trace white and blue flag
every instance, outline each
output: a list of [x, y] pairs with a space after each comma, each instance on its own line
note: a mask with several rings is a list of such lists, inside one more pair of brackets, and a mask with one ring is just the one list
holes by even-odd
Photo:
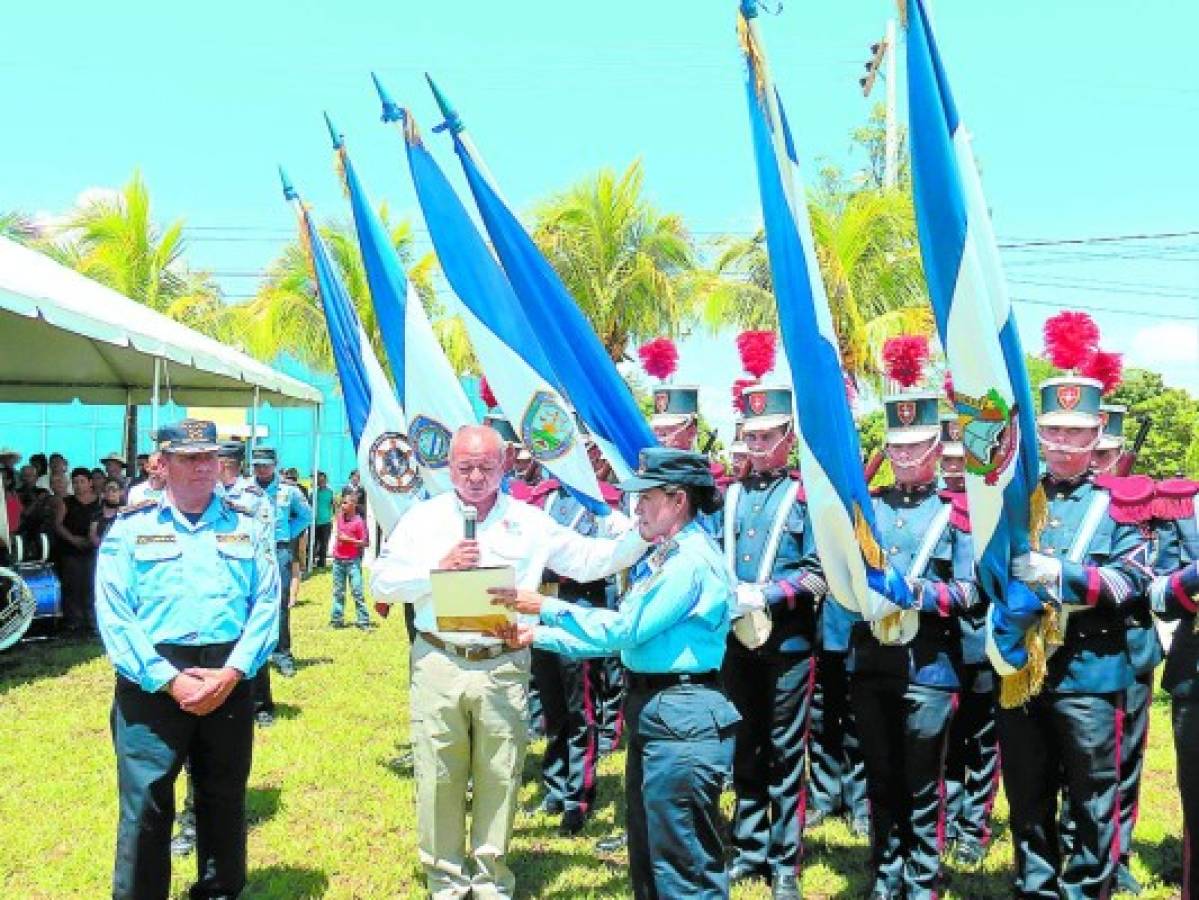
[[408, 419], [407, 437], [418, 464], [426, 493], [432, 495], [451, 489], [448, 454], [452, 434], [461, 426], [475, 423], [473, 409], [433, 330], [421, 300], [407, 277], [387, 230], [372, 207], [348, 155], [343, 137], [326, 117], [352, 209], [361, 255], [382, 340], [391, 364], [397, 395]]
[[408, 438], [404, 413], [376, 356], [347, 291], [309, 212], [281, 168], [280, 173], [285, 198], [291, 203], [298, 217], [301, 241], [307, 253], [325, 316], [334, 359], [339, 377], [353, 443], [371, 510], [385, 533], [389, 534], [400, 517], [419, 493], [421, 479]]
[[593, 513], [604, 515], [610, 510], [603, 497], [571, 409], [554, 370], [507, 279], [444, 174], [424, 146], [411, 113], [395, 105], [380, 89], [385, 121], [401, 123], [412, 178], [443, 273], [464, 306], [464, 319], [478, 360], [501, 407], [532, 457], [578, 497]]
[[430, 77], [429, 83], [441, 110], [485, 229], [514, 291], [561, 384], [619, 479], [627, 478], [637, 468], [641, 451], [657, 443], [633, 396], [585, 315], [503, 198], [456, 111]]
[[756, 26], [757, 4], [752, 0], [741, 0], [737, 29], [746, 65], [746, 90], [770, 266], [778, 311], [780, 330], [792, 375], [797, 416], [801, 469], [816, 543], [832, 598], [867, 620], [888, 624], [883, 639], [900, 640], [892, 626], [904, 626], [897, 614], [913, 605], [904, 580], [888, 568], [876, 534], [872, 505], [862, 467], [860, 444], [849, 405], [835, 330], [818, 264], [796, 152], [778, 94], [771, 79]]
[[[966, 483], [973, 539], [983, 591], [993, 600], [993, 620], [998, 618], [1001, 633], [1013, 634], [1007, 624], [1034, 622], [1042, 604], [1024, 585], [1009, 578], [1010, 558], [1029, 551], [1031, 501], [1039, 486], [1034, 410], [1021, 344], [1002, 269], [1000, 256], [968, 135], [959, 115], [922, 0], [912, 0], [907, 11], [907, 71], [914, 199], [924, 270], [940, 337], [953, 378], [952, 403], [957, 413], [966, 452]], [[1029, 661], [1024, 641], [1012, 641], [1001, 651], [992, 637], [990, 654], [1001, 676], [1015, 675]]]

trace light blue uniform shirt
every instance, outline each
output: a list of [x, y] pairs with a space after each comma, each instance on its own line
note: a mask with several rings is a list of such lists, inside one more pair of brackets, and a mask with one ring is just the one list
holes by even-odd
[[107, 652], [119, 674], [150, 692], [159, 690], [178, 674], [178, 670], [155, 650], [157, 643], [197, 646], [237, 642], [226, 663], [251, 678], [267, 658], [277, 640], [279, 609], [279, 574], [273, 551], [273, 538], [251, 512], [215, 495], [195, 525], [173, 507], [168, 496], [122, 512], [110, 529], [98, 553], [95, 584], [97, 624]]
[[275, 543], [289, 543], [307, 529], [314, 519], [311, 507], [298, 486], [282, 483], [277, 473], [264, 488], [254, 479], [251, 483], [260, 488], [266, 496], [274, 512]]
[[735, 592], [721, 554], [704, 528], [694, 521], [643, 559], [630, 572], [630, 587], [616, 610], [582, 607], [554, 598], [545, 598], [541, 611], [542, 626], [536, 628], [534, 646], [570, 657], [597, 657], [619, 652], [624, 666], [636, 673], [698, 673], [719, 670], [724, 656]]

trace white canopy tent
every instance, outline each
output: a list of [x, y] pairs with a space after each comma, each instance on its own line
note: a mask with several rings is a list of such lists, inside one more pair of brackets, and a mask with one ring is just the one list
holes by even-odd
[[[319, 460], [319, 420], [323, 394], [314, 388], [191, 329], [16, 242], [0, 237], [0, 402], [72, 402], [125, 406], [133, 423], [137, 404], [151, 405], [152, 427], [157, 428], [160, 397], [184, 405], [249, 407], [252, 411], [251, 442], [256, 438], [258, 405], [264, 401], [276, 406], [311, 406], [314, 414], [315, 456]], [[131, 464], [136, 453], [133, 437], [127, 434], [125, 453]]]

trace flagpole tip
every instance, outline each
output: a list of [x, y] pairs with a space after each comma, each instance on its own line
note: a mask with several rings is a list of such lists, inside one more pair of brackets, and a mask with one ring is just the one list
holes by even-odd
[[740, 0], [739, 8], [741, 13], [745, 19], [752, 19], [757, 17], [758, 13], [758, 5], [757, 0]]
[[382, 120], [385, 124], [403, 120], [404, 116], [404, 111], [394, 100], [386, 90], [376, 73], [372, 72], [371, 76], [382, 105]]
[[453, 134], [458, 134], [464, 130], [464, 126], [460, 117], [447, 98], [433, 79], [430, 74], [426, 72], [425, 77], [433, 94], [444, 119], [445, 126]]
[[282, 165], [278, 165], [278, 170], [285, 199], [289, 201], [293, 201], [298, 200], [298, 195], [291, 181]]
[[327, 111], [323, 115], [335, 150], [340, 150], [344, 145], [344, 135], [337, 130]]

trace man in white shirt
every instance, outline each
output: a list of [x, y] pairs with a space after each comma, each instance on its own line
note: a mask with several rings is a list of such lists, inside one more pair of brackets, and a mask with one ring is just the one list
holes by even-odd
[[[513, 566], [517, 588], [537, 590], [545, 568], [580, 582], [594, 581], [630, 566], [649, 549], [635, 528], [616, 539], [588, 539], [557, 523], [540, 510], [498, 492], [504, 469], [504, 442], [497, 432], [486, 426], [464, 426], [454, 435], [450, 451], [450, 473], [455, 490], [416, 504], [402, 517], [371, 569], [371, 589], [380, 613], [394, 602], [414, 603], [417, 637], [412, 649], [411, 722], [415, 764], [420, 861], [425, 868], [428, 888], [433, 898], [510, 898], [516, 881], [506, 861], [527, 739], [526, 702], [530, 660], [528, 649], [512, 651], [497, 639], [477, 632], [437, 632], [429, 575], [437, 569], [466, 569], [482, 566]], [[464, 855], [467, 782], [473, 783], [472, 816], [468, 862]], [[464, 539], [465, 507], [477, 510], [476, 540]]]
[[156, 451], [149, 456], [146, 465], [148, 479], [133, 485], [128, 492], [127, 505], [132, 506], [150, 500], [156, 500], [162, 497], [165, 491], [166, 481], [165, 467], [163, 463], [161, 453]]

